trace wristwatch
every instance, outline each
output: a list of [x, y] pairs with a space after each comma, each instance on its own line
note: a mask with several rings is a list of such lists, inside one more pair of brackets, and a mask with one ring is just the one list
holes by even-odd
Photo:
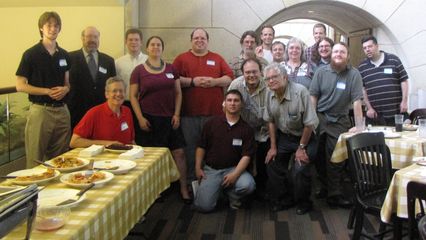
[[307, 145], [303, 144], [299, 144], [299, 149], [306, 150]]

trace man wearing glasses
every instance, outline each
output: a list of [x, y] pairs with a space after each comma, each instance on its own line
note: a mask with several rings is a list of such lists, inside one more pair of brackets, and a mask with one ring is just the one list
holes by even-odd
[[[310, 100], [309, 91], [302, 85], [289, 81], [285, 68], [278, 63], [274, 63], [265, 67], [264, 74], [266, 83], [271, 91], [267, 93], [266, 102], [266, 108], [264, 112], [264, 120], [269, 122], [270, 149], [267, 154], [266, 158], [268, 178], [267, 189], [271, 202], [271, 211], [280, 211], [291, 207], [297, 203], [296, 214], [303, 215], [312, 209], [312, 201], [310, 200], [311, 190], [310, 164], [316, 153], [317, 143], [314, 131], [318, 124], [318, 119], [313, 106]], [[294, 162], [291, 169], [288, 167], [294, 153]]]

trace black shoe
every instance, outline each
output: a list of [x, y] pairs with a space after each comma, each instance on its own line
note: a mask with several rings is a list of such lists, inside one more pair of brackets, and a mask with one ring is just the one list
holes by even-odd
[[315, 192], [315, 197], [318, 199], [323, 199], [327, 197], [328, 193], [327, 189], [323, 188], [320, 188], [319, 190]]
[[300, 215], [304, 215], [305, 214], [311, 210], [312, 210], [312, 204], [310, 203], [301, 203], [297, 205], [296, 210], [296, 214]]
[[327, 202], [330, 207], [334, 207], [349, 208], [352, 206], [352, 202], [344, 197], [345, 196], [340, 195], [336, 195], [336, 196], [329, 197], [327, 198]]

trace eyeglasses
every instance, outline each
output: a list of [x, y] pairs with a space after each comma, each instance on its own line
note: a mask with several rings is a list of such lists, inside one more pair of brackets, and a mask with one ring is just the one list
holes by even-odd
[[267, 77], [263, 80], [267, 81], [274, 80], [278, 80], [279, 79], [281, 75], [279, 74], [275, 75], [269, 77]]

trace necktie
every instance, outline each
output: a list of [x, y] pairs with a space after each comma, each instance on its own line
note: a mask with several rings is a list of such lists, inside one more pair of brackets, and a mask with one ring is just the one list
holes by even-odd
[[90, 73], [94, 82], [96, 82], [97, 68], [97, 67], [94, 57], [92, 53], [89, 53], [89, 57], [88, 66]]

